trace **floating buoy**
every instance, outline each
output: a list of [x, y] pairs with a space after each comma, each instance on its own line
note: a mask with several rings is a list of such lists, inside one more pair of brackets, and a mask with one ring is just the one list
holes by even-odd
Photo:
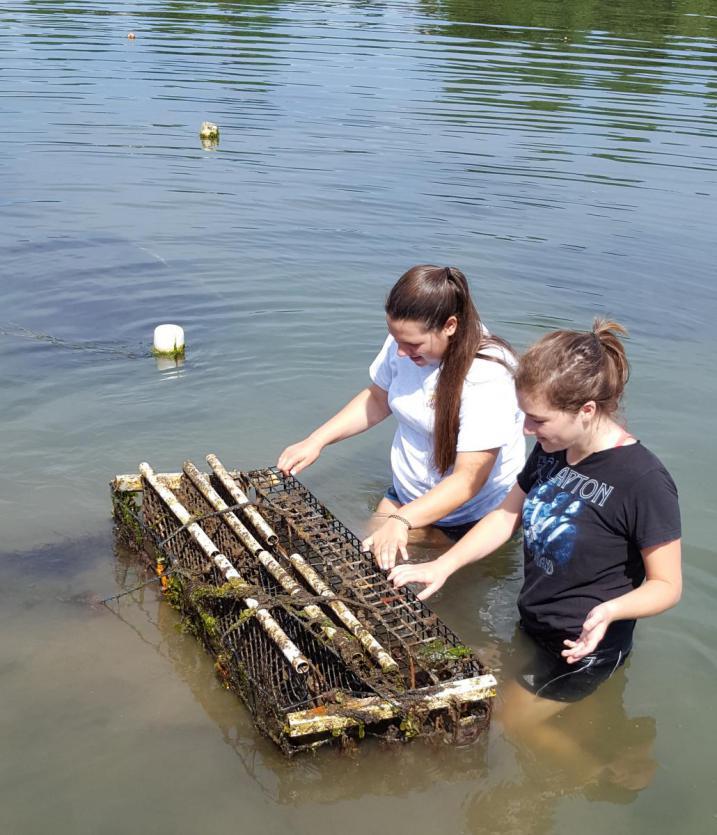
[[127, 34], [127, 38], [131, 40], [137, 39], [136, 38], [136, 36], [134, 32], [130, 32]]
[[185, 341], [183, 328], [177, 325], [171, 324], [163, 324], [156, 327], [154, 331], [153, 352], [154, 356], [159, 357], [174, 358], [183, 357], [185, 352]]
[[217, 125], [210, 122], [203, 122], [199, 131], [199, 135], [202, 140], [217, 140], [219, 136], [219, 129]]

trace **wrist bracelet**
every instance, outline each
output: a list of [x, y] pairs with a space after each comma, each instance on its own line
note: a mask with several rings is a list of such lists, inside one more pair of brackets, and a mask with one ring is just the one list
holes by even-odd
[[413, 527], [409, 520], [402, 516], [397, 514], [391, 514], [387, 517], [390, 519], [396, 519], [400, 521], [405, 524], [408, 530], [412, 530]]

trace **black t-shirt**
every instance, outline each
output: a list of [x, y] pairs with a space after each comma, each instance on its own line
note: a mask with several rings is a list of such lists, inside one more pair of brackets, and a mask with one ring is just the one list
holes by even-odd
[[[524, 582], [518, 601], [522, 624], [526, 630], [555, 651], [563, 649], [563, 639], [579, 637], [586, 615], [597, 604], [624, 594], [641, 585], [645, 577], [641, 549], [680, 538], [681, 530], [677, 491], [674, 482], [657, 457], [639, 443], [596, 452], [573, 467], [567, 464], [565, 451], [546, 453], [537, 443], [518, 479], [518, 484], [527, 495], [522, 510], [524, 539]], [[629, 646], [635, 621], [614, 621], [601, 643], [600, 648]]]

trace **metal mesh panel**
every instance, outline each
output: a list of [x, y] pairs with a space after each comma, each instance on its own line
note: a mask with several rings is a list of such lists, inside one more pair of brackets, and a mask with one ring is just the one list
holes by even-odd
[[387, 579], [387, 575], [376, 567], [372, 556], [361, 552], [359, 539], [328, 511], [302, 484], [292, 477], [283, 478], [275, 468], [249, 472], [245, 480], [255, 491], [264, 516], [271, 522], [285, 550], [298, 552], [322, 574], [336, 592], [350, 596], [355, 600], [377, 638], [399, 662], [404, 676], [416, 675], [416, 685], [427, 684], [483, 673], [483, 669], [477, 659], [456, 657], [455, 662], [435, 670], [432, 649], [439, 643], [450, 649], [463, 646], [457, 636], [407, 588], [395, 589]]

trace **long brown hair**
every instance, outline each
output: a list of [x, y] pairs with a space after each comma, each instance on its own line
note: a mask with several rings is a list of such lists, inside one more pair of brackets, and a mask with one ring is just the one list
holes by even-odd
[[454, 464], [460, 423], [460, 405], [464, 381], [475, 357], [498, 362], [513, 371], [508, 361], [499, 357], [481, 354], [486, 347], [495, 346], [502, 348], [509, 356], [513, 353], [509, 344], [498, 337], [488, 334], [482, 325], [479, 314], [473, 302], [465, 275], [456, 267], [439, 267], [431, 265], [416, 265], [404, 273], [388, 294], [385, 306], [386, 315], [394, 320], [419, 322], [427, 331], [440, 331], [451, 316], [455, 316], [458, 324], [442, 359], [435, 394], [434, 465], [442, 475]]
[[610, 416], [617, 412], [624, 389], [629, 377], [629, 364], [620, 335], [627, 335], [626, 329], [617, 322], [596, 318], [591, 331], [585, 332], [562, 330], [548, 334], [528, 349], [520, 359], [515, 377], [516, 387], [520, 391], [540, 393], [554, 409], [575, 413], [588, 401], [595, 401], [599, 413]]

